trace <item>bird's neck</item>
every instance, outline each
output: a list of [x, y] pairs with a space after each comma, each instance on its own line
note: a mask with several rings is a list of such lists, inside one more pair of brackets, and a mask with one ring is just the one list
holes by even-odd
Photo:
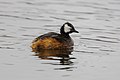
[[70, 37], [68, 33], [61, 33], [61, 35], [67, 38], [71, 38]]

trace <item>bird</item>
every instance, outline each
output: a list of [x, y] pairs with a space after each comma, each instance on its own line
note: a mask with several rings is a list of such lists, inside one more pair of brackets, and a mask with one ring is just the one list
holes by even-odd
[[31, 47], [33, 51], [48, 50], [60, 50], [73, 49], [74, 43], [71, 37], [70, 36], [71, 33], [80, 33], [76, 30], [75, 30], [74, 26], [70, 23], [69, 22], [65, 22], [61, 27], [60, 29], [60, 33], [50, 32], [47, 33], [40, 36], [39, 36], [32, 41], [32, 43]]

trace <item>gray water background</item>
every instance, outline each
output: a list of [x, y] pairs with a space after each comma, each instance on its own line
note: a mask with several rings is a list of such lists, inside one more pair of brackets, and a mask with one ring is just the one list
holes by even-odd
[[[51, 79], [58, 80], [113, 80], [120, 80], [120, 0], [0, 0], [0, 80], [53, 80]], [[59, 61], [53, 60], [45, 60], [41, 59], [36, 56], [33, 56], [35, 52], [31, 52], [30, 46], [33, 39], [42, 34], [49, 32], [58, 32], [63, 23], [67, 22], [67, 21], [72, 23], [75, 27], [80, 33], [78, 34], [70, 34], [75, 43], [74, 50], [70, 56], [76, 58], [71, 60], [73, 63], [69, 65], [60, 65]]]

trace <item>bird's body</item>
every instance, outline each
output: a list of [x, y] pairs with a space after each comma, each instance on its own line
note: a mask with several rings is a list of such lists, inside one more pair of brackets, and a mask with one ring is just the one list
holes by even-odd
[[[68, 23], [69, 25], [73, 25], [69, 23], [68, 22], [66, 23], [62, 26], [60, 32], [62, 33], [58, 34], [60, 33], [51, 32], [44, 34], [38, 37], [32, 42], [32, 46], [31, 46], [33, 50], [37, 50], [38, 52], [38, 50], [49, 49], [72, 49], [74, 44], [73, 41], [69, 35], [69, 33], [76, 32], [78, 33], [79, 32], [75, 30], [73, 26], [71, 27], [72, 26], [68, 26]], [[67, 25], [67, 27], [64, 26]], [[66, 29], [66, 33], [65, 31]], [[68, 27], [68, 30], [67, 28]]]

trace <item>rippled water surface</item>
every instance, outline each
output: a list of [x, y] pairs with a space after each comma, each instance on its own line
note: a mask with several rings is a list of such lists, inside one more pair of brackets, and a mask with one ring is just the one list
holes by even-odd
[[[120, 80], [120, 23], [120, 0], [0, 0], [0, 76], [0, 80], [41, 80], [39, 79], [46, 80], [65, 80], [63, 79], [70, 80]], [[67, 22], [67, 21], [71, 22], [80, 33], [78, 34], [70, 34], [75, 43], [74, 50], [72, 51], [45, 51], [40, 53], [36, 53], [32, 52], [30, 46], [33, 39], [40, 35], [51, 31], [55, 32], [59, 32], [59, 30], [63, 23]], [[61, 55], [60, 53], [66, 53]]]

